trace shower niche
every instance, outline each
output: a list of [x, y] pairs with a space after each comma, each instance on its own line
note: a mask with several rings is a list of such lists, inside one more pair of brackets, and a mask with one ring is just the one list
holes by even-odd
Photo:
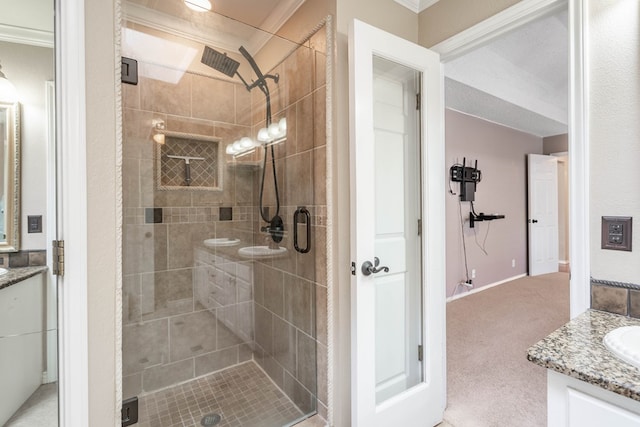
[[[326, 255], [327, 209], [326, 204], [327, 96], [330, 92], [327, 53], [331, 51], [331, 19], [294, 12], [278, 21], [289, 28], [309, 28], [309, 32], [287, 38], [212, 12], [196, 14], [179, 1], [126, 0], [122, 54], [139, 62], [139, 84], [123, 86], [123, 347], [123, 399], [139, 397], [139, 426], [203, 425], [204, 420], [221, 418], [220, 425], [277, 427], [291, 425], [316, 413], [327, 418], [327, 310]], [[200, 61], [206, 46], [212, 46], [232, 69], [217, 70]], [[234, 150], [249, 138], [254, 141], [247, 153]], [[156, 16], [164, 19], [149, 25]], [[271, 127], [269, 138], [262, 135]], [[228, 42], [215, 44], [226, 36]]]
[[158, 143], [156, 149], [155, 171], [157, 188], [161, 190], [174, 190], [188, 188], [194, 190], [222, 191], [223, 172], [220, 163], [221, 156], [220, 145], [220, 138], [200, 135], [166, 131], [162, 133], [164, 143]]

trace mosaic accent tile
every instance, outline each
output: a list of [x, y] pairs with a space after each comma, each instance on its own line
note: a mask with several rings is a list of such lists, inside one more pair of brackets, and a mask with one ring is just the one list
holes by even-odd
[[602, 340], [608, 332], [622, 326], [640, 325], [640, 320], [610, 313], [593, 310], [587, 310], [528, 349], [527, 354], [527, 359], [541, 366], [555, 371], [635, 400], [640, 401], [640, 370], [618, 358], [605, 347]]
[[303, 417], [303, 414], [267, 376], [253, 361], [246, 363], [176, 386], [140, 397], [139, 404], [139, 427], [148, 427], [201, 426], [201, 419], [208, 414], [218, 414], [222, 417], [218, 427], [277, 427], [289, 424]]
[[[182, 187], [218, 189], [219, 185], [218, 178], [218, 169], [219, 165], [218, 152], [219, 142], [201, 141], [187, 139], [166, 137], [166, 143], [160, 147], [160, 187]], [[187, 185], [186, 178], [186, 161], [182, 159], [170, 158], [169, 155], [204, 158], [201, 160], [190, 160], [190, 175], [191, 181]]]

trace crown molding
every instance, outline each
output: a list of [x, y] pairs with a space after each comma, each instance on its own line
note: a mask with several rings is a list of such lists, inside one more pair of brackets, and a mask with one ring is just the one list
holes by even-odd
[[4, 24], [0, 24], [0, 41], [23, 44], [41, 47], [52, 48], [54, 47], [54, 33], [50, 31], [46, 31], [14, 26]]
[[440, 0], [394, 0], [395, 2], [404, 6], [414, 12], [419, 13], [438, 2]]

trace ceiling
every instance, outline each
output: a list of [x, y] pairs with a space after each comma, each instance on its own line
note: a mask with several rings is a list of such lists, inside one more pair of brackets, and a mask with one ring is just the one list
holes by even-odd
[[494, 40], [480, 48], [445, 64], [445, 103], [448, 108], [504, 125], [536, 136], [543, 137], [566, 133], [568, 128], [568, 47], [567, 10], [536, 20]]

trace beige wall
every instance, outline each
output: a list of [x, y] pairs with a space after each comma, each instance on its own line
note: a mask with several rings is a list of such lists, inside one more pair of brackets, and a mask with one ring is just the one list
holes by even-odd
[[[45, 106], [45, 82], [54, 80], [54, 58], [53, 49], [5, 42], [0, 42], [2, 71], [14, 85], [18, 93], [18, 100], [21, 104], [21, 205], [20, 250], [47, 249], [46, 230], [47, 156], [47, 114]], [[43, 233], [27, 233], [27, 215], [43, 215]]]
[[562, 134], [543, 138], [543, 148], [544, 154], [563, 153], [568, 151], [568, 134]]
[[430, 47], [488, 18], [517, 3], [520, 0], [490, 0], [480, 1], [458, 0], [440, 0], [439, 2], [421, 12], [419, 16], [419, 44], [426, 47]]
[[85, 5], [86, 116], [87, 120], [86, 142], [87, 170], [87, 225], [88, 247], [87, 260], [88, 286], [88, 321], [89, 417], [92, 427], [113, 426], [119, 423], [116, 405], [116, 352], [121, 351], [116, 344], [116, 295], [120, 269], [117, 260], [119, 219], [117, 209], [119, 202], [116, 196], [118, 158], [116, 151], [116, 69], [114, 50], [114, 6], [115, 0], [86, 0]]
[[637, 230], [633, 239], [633, 252], [602, 250], [600, 238], [601, 216], [632, 216], [636, 222], [640, 219], [640, 169], [638, 163], [640, 156], [640, 124], [638, 120], [640, 84], [640, 61], [639, 38], [640, 8], [638, 2], [621, 0], [590, 0], [588, 4], [589, 90], [590, 184], [591, 275], [595, 278], [626, 282], [640, 283], [640, 234]]
[[[454, 163], [462, 163], [465, 156], [468, 164], [478, 159], [478, 167], [482, 172], [482, 180], [477, 186], [474, 205], [476, 212], [503, 214], [506, 218], [487, 222], [478, 222], [473, 229], [469, 227], [470, 202], [459, 202], [459, 183], [450, 182], [451, 188], [456, 195], [448, 194], [446, 201], [446, 219], [447, 297], [464, 293], [466, 288], [455, 286], [466, 278], [462, 237], [464, 233], [470, 279], [472, 269], [476, 269], [476, 278], [472, 279], [475, 289], [522, 274], [527, 272], [527, 195], [526, 154], [542, 154], [542, 138], [537, 137], [454, 111], [446, 109], [445, 118], [446, 162], [447, 172]], [[461, 228], [460, 215], [464, 218], [464, 232]], [[480, 248], [484, 244], [485, 254]], [[515, 267], [511, 266], [515, 259]]]

